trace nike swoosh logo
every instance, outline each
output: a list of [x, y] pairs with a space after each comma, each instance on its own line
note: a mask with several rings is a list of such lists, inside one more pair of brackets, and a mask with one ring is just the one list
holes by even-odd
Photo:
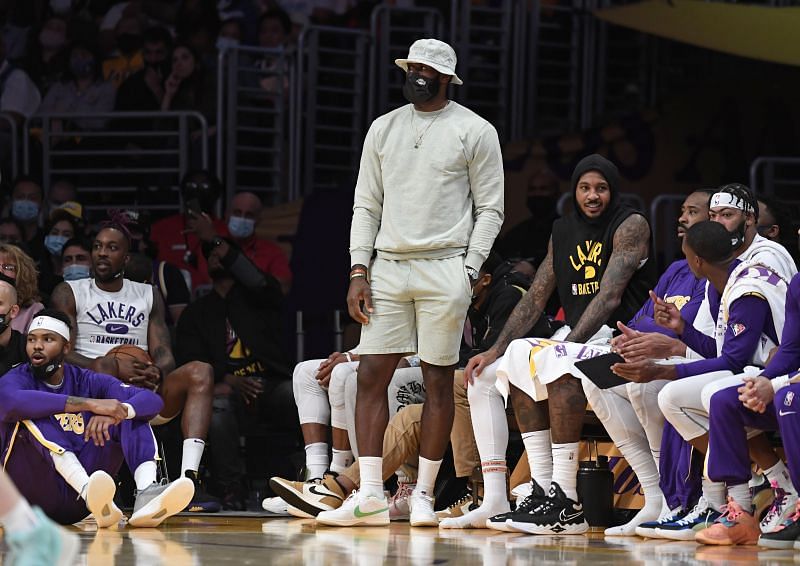
[[332, 497], [342, 501], [343, 499], [337, 495], [331, 492], [327, 492], [318, 491], [317, 486], [312, 486], [308, 488], [310, 492], [316, 495], [324, 497]]
[[792, 414], [796, 414], [796, 411], [788, 411], [784, 412], [783, 410], [780, 410], [779, 413], [780, 416], [784, 416]]
[[388, 510], [388, 507], [380, 509], [370, 512], [362, 512], [359, 506], [356, 506], [354, 510], [354, 515], [358, 518], [362, 518], [367, 517], [381, 513], [382, 513]]
[[582, 515], [582, 510], [577, 513], [572, 514], [568, 515], [566, 514], [564, 508], [560, 513], [559, 519], [564, 522], [567, 522], [572, 520]]

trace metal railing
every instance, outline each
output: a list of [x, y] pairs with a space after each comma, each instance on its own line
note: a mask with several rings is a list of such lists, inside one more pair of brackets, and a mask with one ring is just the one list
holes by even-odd
[[236, 190], [246, 190], [262, 195], [263, 202], [274, 204], [296, 198], [297, 190], [289, 173], [295, 156], [291, 150], [295, 145], [296, 130], [290, 126], [295, 120], [296, 105], [291, 103], [291, 86], [294, 82], [295, 65], [294, 56], [281, 48], [271, 49], [242, 46], [222, 48], [218, 58], [218, 97], [217, 122], [220, 126], [217, 134], [216, 157], [217, 174], [227, 189], [227, 203]]
[[[87, 198], [83, 199], [87, 210], [134, 206], [152, 210], [177, 210], [179, 206], [178, 184], [182, 176], [192, 168], [208, 168], [208, 125], [202, 113], [189, 111], [167, 111], [163, 112], [119, 112], [79, 114], [71, 113], [37, 114], [26, 120], [23, 138], [24, 171], [30, 174], [32, 166], [31, 146], [35, 138], [41, 150], [41, 177], [44, 186], [49, 187], [54, 179], [64, 177], [74, 181]], [[87, 129], [79, 129], [73, 124], [79, 120]]]
[[754, 192], [794, 201], [800, 200], [800, 157], [761, 156], [755, 159], [750, 165], [750, 187]]
[[[0, 178], [4, 173], [9, 175], [11, 179], [17, 178], [20, 163], [18, 130], [16, 121], [12, 115], [4, 112], [0, 112], [0, 121], [3, 125], [0, 129]], [[7, 165], [7, 171], [2, 169], [4, 165]], [[2, 148], [8, 148], [7, 151]]]

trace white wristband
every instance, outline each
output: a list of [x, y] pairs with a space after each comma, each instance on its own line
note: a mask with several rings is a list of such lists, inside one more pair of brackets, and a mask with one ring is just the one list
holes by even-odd
[[779, 376], [771, 380], [771, 384], [773, 388], [773, 391], [777, 393], [777, 391], [789, 384], [789, 374], [785, 375]]
[[348, 362], [352, 362], [353, 361], [350, 352], [346, 352], [344, 353], [346, 357]]
[[126, 420], [131, 420], [135, 418], [136, 414], [136, 412], [132, 405], [128, 403], [122, 403], [127, 409], [127, 413]]

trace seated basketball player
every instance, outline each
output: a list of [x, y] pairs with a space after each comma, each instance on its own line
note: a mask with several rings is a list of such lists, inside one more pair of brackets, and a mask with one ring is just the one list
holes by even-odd
[[0, 441], [5, 468], [24, 496], [57, 522], [70, 525], [92, 514], [100, 528], [116, 525], [123, 516], [114, 503], [116, 485], [110, 474], [116, 474], [124, 460], [133, 473], [137, 488], [136, 502], [129, 524], [140, 527], [154, 527], [170, 516], [182, 510], [190, 501], [194, 492], [193, 483], [186, 477], [169, 484], [157, 484], [156, 479], [157, 447], [149, 422], [163, 407], [162, 398], [147, 389], [129, 386], [112, 377], [63, 363], [71, 348], [69, 319], [61, 312], [43, 309], [31, 322], [26, 349], [31, 362], [18, 365], [0, 380]]
[[[181, 475], [190, 477], [195, 483], [196, 493], [189, 510], [211, 512], [220, 510], [219, 502], [198, 489], [197, 474], [210, 424], [213, 396], [213, 370], [207, 363], [193, 362], [177, 367], [171, 350], [169, 333], [164, 322], [164, 305], [157, 291], [150, 285], [133, 282], [124, 278], [125, 265], [128, 259], [129, 241], [124, 225], [112, 224], [100, 230], [94, 241], [92, 251], [93, 278], [64, 282], [56, 287], [51, 298], [52, 305], [66, 314], [71, 321], [74, 349], [66, 357], [69, 363], [112, 375], [127, 383], [153, 389], [164, 399], [164, 407], [154, 419], [153, 425], [163, 425], [182, 413], [181, 425], [184, 438]], [[129, 356], [106, 355], [118, 345], [135, 345], [148, 353], [153, 362], [142, 363]]]

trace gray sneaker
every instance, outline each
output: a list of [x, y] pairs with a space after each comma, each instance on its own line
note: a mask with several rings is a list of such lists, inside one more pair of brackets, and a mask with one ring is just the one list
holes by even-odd
[[188, 505], [194, 494], [194, 484], [189, 478], [183, 477], [171, 483], [154, 483], [145, 489], [136, 492], [136, 496], [133, 513], [130, 518], [129, 525], [136, 527], [142, 527], [149, 528], [156, 527], [167, 518], [180, 512]]

